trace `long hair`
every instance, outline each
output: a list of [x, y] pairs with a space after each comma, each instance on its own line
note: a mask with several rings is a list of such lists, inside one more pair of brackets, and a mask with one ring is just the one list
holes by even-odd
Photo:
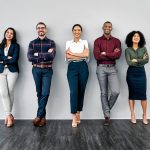
[[4, 33], [4, 37], [1, 43], [0, 44], [0, 48], [4, 48], [6, 44], [6, 40], [5, 35], [8, 30], [12, 30], [13, 32], [13, 37], [11, 41], [11, 43], [17, 43], [16, 34], [16, 32], [14, 28], [10, 27], [6, 29]]

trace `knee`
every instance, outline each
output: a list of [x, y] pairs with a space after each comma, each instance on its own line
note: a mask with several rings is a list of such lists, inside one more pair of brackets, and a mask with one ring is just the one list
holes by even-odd
[[108, 96], [108, 93], [104, 92], [101, 92], [101, 96]]
[[9, 97], [8, 93], [6, 92], [2, 92], [1, 95], [1, 97], [5, 99], [5, 98]]
[[115, 96], [119, 96], [120, 92], [119, 90], [117, 91], [112, 91], [111, 95]]
[[76, 97], [78, 93], [78, 91], [76, 90], [71, 90], [70, 93], [70, 95]]

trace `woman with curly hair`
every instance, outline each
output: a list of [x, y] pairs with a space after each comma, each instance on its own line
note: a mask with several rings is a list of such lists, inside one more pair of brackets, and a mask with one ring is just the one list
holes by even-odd
[[146, 44], [144, 36], [140, 31], [131, 31], [127, 36], [125, 41], [128, 48], [125, 51], [125, 55], [128, 66], [129, 65], [126, 78], [128, 86], [129, 92], [129, 104], [131, 112], [131, 121], [134, 125], [136, 123], [136, 119], [134, 109], [135, 100], [141, 100], [141, 104], [143, 111], [143, 124], [147, 125], [148, 123], [147, 116], [146, 111], [147, 113], [147, 98], [146, 94], [147, 82], [146, 75], [144, 67], [145, 64], [148, 63], [149, 59], [148, 53], [146, 47], [143, 46]]

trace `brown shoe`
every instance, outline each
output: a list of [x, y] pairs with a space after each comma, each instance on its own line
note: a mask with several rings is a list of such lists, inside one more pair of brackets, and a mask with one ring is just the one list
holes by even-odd
[[104, 126], [109, 126], [110, 124], [110, 118], [109, 117], [105, 117]]
[[40, 128], [41, 127], [46, 125], [46, 119], [44, 118], [42, 118], [39, 124]]
[[33, 122], [34, 126], [38, 126], [36, 127], [40, 126], [41, 118], [37, 117], [33, 120]]

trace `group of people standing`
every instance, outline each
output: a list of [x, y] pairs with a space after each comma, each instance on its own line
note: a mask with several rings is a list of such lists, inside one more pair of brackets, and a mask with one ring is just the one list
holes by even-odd
[[[97, 67], [96, 72], [100, 88], [101, 93], [101, 97], [102, 107], [104, 115], [104, 125], [110, 125], [110, 112], [116, 101], [120, 93], [117, 69], [115, 65], [116, 64], [116, 60], [120, 58], [122, 52], [121, 48], [121, 44], [120, 40], [116, 38], [111, 35], [112, 27], [112, 23], [108, 21], [103, 24], [103, 35], [95, 40], [93, 53], [97, 63]], [[53, 73], [52, 66], [56, 53], [56, 46], [54, 41], [46, 37], [47, 28], [44, 22], [40, 22], [36, 25], [36, 29], [38, 34], [38, 38], [30, 42], [27, 55], [29, 61], [32, 62], [32, 72], [35, 83], [37, 95], [38, 102], [38, 106], [37, 115], [33, 122], [34, 126], [46, 126], [46, 107], [50, 93], [51, 81]], [[68, 64], [67, 77], [70, 90], [70, 103], [72, 118], [72, 127], [77, 127], [80, 122], [80, 113], [83, 109], [84, 100], [84, 96], [89, 74], [88, 66], [89, 58], [89, 49], [87, 40], [81, 40], [82, 28], [81, 24], [76, 24], [72, 27], [73, 39], [66, 42], [65, 58]], [[144, 66], [149, 60], [148, 52], [145, 46], [145, 39], [143, 34], [139, 31], [131, 31], [127, 36], [125, 41], [128, 48], [125, 51], [125, 55], [128, 66], [129, 65], [126, 78], [128, 86], [129, 92], [129, 104], [131, 112], [131, 121], [134, 125], [136, 123], [136, 119], [134, 109], [135, 100], [141, 100], [141, 104], [143, 109], [143, 124], [148, 125], [147, 112], [147, 101], [146, 90], [147, 84], [146, 75], [145, 71]], [[19, 70], [18, 63], [20, 48], [17, 42], [16, 37], [16, 31], [12, 28], [8, 28], [4, 33], [4, 38], [0, 45], [0, 93], [6, 115], [5, 123], [7, 127], [12, 127], [14, 124], [14, 118], [12, 114], [12, 110], [14, 99], [13, 93], [15, 84], [18, 77]]]

